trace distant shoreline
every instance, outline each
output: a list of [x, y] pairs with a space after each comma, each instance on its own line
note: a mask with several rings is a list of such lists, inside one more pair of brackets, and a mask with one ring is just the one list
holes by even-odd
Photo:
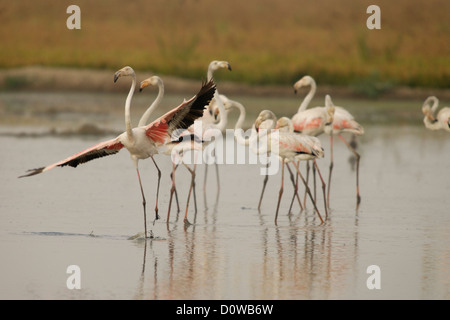
[[[23, 91], [88, 91], [111, 92], [121, 92], [129, 89], [129, 83], [124, 82], [113, 84], [113, 71], [109, 70], [83, 69], [56, 67], [30, 66], [0, 70], [0, 92]], [[294, 94], [292, 86], [260, 85], [253, 85], [224, 81], [218, 80], [221, 93], [233, 95], [272, 96], [282, 96]], [[450, 100], [450, 89], [419, 88], [401, 87], [393, 87], [385, 92], [379, 94], [378, 99], [422, 100], [431, 95], [435, 95], [441, 100], [446, 101]], [[184, 79], [166, 75], [160, 75], [164, 82], [166, 90], [173, 93], [185, 93], [197, 90], [202, 80]], [[365, 95], [348, 86], [331, 86], [318, 84], [317, 95], [324, 95], [329, 92], [335, 97], [368, 98]], [[149, 72], [142, 72], [136, 71], [138, 82], [155, 74]]]

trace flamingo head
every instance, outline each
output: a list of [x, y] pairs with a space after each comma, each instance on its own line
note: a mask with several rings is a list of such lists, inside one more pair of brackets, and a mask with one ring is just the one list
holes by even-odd
[[324, 156], [324, 151], [323, 147], [320, 146], [322, 145], [313, 145], [313, 152], [317, 158], [323, 158]]
[[215, 60], [211, 62], [209, 66], [210, 70], [215, 71], [221, 68], [227, 69], [231, 71], [232, 70], [230, 64], [226, 61], [219, 61]]
[[219, 113], [219, 109], [216, 102], [215, 98], [213, 98], [210, 102], [210, 104], [205, 108], [205, 112], [208, 112], [210, 116], [214, 117], [214, 121], [217, 121]]
[[276, 129], [278, 129], [283, 132], [294, 132], [294, 129], [293, 124], [291, 119], [287, 117], [282, 117], [278, 119], [276, 125]]
[[326, 95], [325, 100], [325, 105], [327, 112], [328, 117], [327, 122], [331, 122], [333, 121], [333, 117], [335, 112], [335, 106], [331, 99], [330, 95]]
[[140, 88], [139, 90], [141, 91], [146, 87], [150, 85], [156, 86], [162, 82], [161, 78], [160, 78], [157, 76], [153, 76], [144, 80], [140, 83]]
[[227, 111], [229, 111], [232, 107], [232, 105], [230, 101], [227, 101], [223, 102], [224, 109]]
[[302, 87], [306, 86], [310, 86], [314, 80], [313, 79], [311, 76], [305, 75], [307, 76], [304, 76], [294, 84], [294, 91], [296, 94], [298, 90]]
[[131, 67], [127, 66], [117, 71], [114, 75], [114, 82], [116, 82], [117, 81], [119, 77], [124, 76], [130, 76], [135, 75], [135, 73], [133, 69]]
[[215, 104], [214, 104], [212, 112], [214, 116], [215, 121], [217, 121], [219, 119], [220, 111], [217, 105]]
[[[274, 113], [272, 111], [268, 110], [262, 110], [255, 121], [254, 125], [257, 132], [259, 131], [259, 127], [260, 128], [262, 123], [268, 120], [276, 121], [276, 117]], [[265, 128], [263, 129], [267, 129], [269, 128]]]

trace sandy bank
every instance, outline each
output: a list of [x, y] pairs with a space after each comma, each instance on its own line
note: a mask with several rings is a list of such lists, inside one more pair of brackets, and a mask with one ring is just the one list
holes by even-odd
[[[4, 91], [20, 90], [47, 91], [88, 91], [117, 92], [129, 90], [129, 83], [124, 81], [113, 84], [113, 78], [114, 70], [74, 69], [72, 68], [30, 66], [18, 68], [0, 70], [0, 89]], [[218, 80], [221, 93], [232, 95], [276, 96], [293, 95], [293, 88], [289, 86], [257, 86], [239, 83], [222, 81]], [[435, 95], [442, 100], [450, 100], [450, 89], [417, 88], [401, 87], [394, 87], [387, 92], [380, 94], [379, 99], [424, 99], [428, 96]], [[176, 93], [182, 93], [196, 91], [201, 80], [185, 79], [167, 75], [160, 75], [164, 81], [167, 92]], [[356, 92], [354, 88], [322, 85], [318, 84], [317, 95], [331, 94], [335, 97], [364, 97], [361, 93]], [[137, 70], [137, 80], [141, 81], [155, 74], [149, 72], [141, 72]]]

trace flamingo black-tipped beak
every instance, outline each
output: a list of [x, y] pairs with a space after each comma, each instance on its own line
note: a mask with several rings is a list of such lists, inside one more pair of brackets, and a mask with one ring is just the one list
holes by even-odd
[[296, 96], [297, 93], [297, 89], [294, 88], [294, 93]]
[[114, 83], [118, 80], [119, 76], [119, 73], [115, 73], [114, 78]]
[[231, 71], [232, 71], [231, 65], [229, 63], [228, 65], [228, 70]]
[[149, 79], [145, 80], [141, 82], [139, 87], [139, 91], [142, 92], [142, 90], [146, 87], [150, 85], [149, 81], [147, 80]]
[[256, 132], [258, 133], [259, 131], [259, 127], [261, 123], [261, 122], [257, 120], [257, 122], [256, 120], [254, 124]]
[[216, 122], [218, 118], [220, 112], [219, 109], [216, 109], [214, 112], [214, 118]]

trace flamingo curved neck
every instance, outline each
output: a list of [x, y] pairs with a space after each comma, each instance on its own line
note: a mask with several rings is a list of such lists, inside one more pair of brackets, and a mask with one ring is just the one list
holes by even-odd
[[[437, 108], [438, 108], [439, 101], [436, 97], [432, 96], [433, 97], [430, 97], [425, 101], [423, 106], [423, 110], [427, 110], [428, 111], [424, 111], [425, 115], [424, 119], [424, 123], [427, 128], [431, 130], [436, 130], [440, 129], [440, 125], [435, 116]], [[430, 108], [429, 106], [432, 102], [432, 106]], [[425, 108], [429, 108], [428, 110]]]
[[215, 70], [214, 71], [212, 65], [209, 65], [207, 73], [207, 82], [209, 82], [213, 77], [213, 73]]
[[[222, 131], [226, 128], [227, 122], [227, 120], [226, 111], [222, 101], [220, 98], [217, 88], [214, 94], [214, 99], [217, 103], [220, 115], [220, 120], [216, 125], [215, 123], [215, 128], [216, 128]], [[213, 78], [213, 74], [214, 70], [212, 64], [210, 64], [208, 68], [207, 75], [207, 81], [209, 81]]]
[[300, 112], [305, 111], [315, 94], [317, 86], [316, 85], [315, 81], [312, 79], [311, 78], [310, 86], [310, 90], [303, 100], [298, 110], [298, 112]]
[[242, 126], [245, 120], [246, 114], [246, 113], [245, 109], [242, 104], [238, 102], [233, 102], [234, 106], [239, 109], [240, 113], [240, 114], [235, 126], [235, 129], [242, 128]]
[[131, 141], [132, 139], [133, 141], [133, 136], [132, 129], [130, 112], [131, 102], [134, 92], [136, 85], [136, 76], [133, 72], [132, 77], [132, 84], [130, 90], [126, 99], [125, 110], [125, 123], [127, 135]]
[[157, 97], [145, 112], [141, 118], [139, 122], [138, 126], [145, 126], [147, 123], [150, 116], [159, 105], [164, 95], [164, 86], [162, 82], [158, 80], [158, 85], [159, 91]]
[[214, 126], [221, 131], [225, 130], [227, 123], [227, 114], [223, 103], [217, 91], [217, 89], [214, 95], [214, 98], [217, 104], [219, 111], [220, 117], [220, 121], [216, 124]]
[[[231, 106], [236, 108], [239, 110], [240, 114], [238, 119], [235, 125], [235, 132], [234, 134], [236, 139], [239, 144], [246, 146], [248, 146], [250, 141], [250, 137], [246, 138], [243, 134], [242, 126], [245, 120], [246, 114], [245, 107], [244, 109], [243, 105], [235, 101], [229, 102], [231, 102]], [[253, 129], [252, 134], [253, 135], [254, 133], [253, 131], [257, 132]]]
[[213, 71], [210, 69], [208, 69], [207, 76], [207, 81], [210, 81], [212, 79], [213, 75]]
[[439, 104], [439, 100], [435, 97], [431, 100], [433, 100], [433, 103], [431, 108], [431, 112], [434, 117], [436, 113], [436, 111], [437, 109]]
[[269, 117], [265, 120], [272, 120], [272, 122], [270, 128], [267, 130], [272, 130], [276, 128], [277, 118], [275, 114], [271, 111], [269, 111]]

